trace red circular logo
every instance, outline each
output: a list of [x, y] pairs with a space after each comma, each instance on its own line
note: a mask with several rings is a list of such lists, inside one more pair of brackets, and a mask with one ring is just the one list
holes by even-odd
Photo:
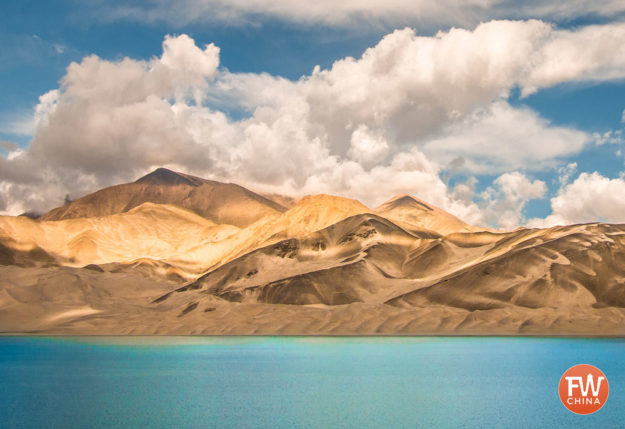
[[562, 402], [566, 408], [575, 413], [584, 415], [593, 413], [597, 411], [604, 405], [608, 398], [609, 392], [609, 386], [607, 378], [601, 370], [591, 365], [585, 364], [579, 364], [568, 369], [562, 376], [559, 383], [559, 395]]

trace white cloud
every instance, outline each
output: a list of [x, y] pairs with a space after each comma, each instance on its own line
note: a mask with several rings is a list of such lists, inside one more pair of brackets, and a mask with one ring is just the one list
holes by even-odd
[[591, 174], [583, 173], [573, 182], [563, 187], [551, 201], [552, 213], [545, 219], [533, 219], [527, 224], [530, 226], [541, 227], [601, 221], [615, 223], [625, 223], [625, 182], [623, 178], [610, 179], [595, 172]]
[[504, 174], [498, 177], [494, 182], [505, 196], [506, 200], [513, 201], [519, 201], [543, 197], [547, 189], [545, 183], [539, 180], [535, 180], [532, 182], [524, 175], [518, 172], [513, 172]]
[[183, 34], [175, 37], [166, 36], [163, 45], [163, 53], [161, 57], [160, 62], [171, 69], [181, 72], [185, 74], [189, 72], [196, 73], [209, 78], [213, 77], [219, 64], [219, 48], [212, 43], [205, 46], [203, 51], [197, 47], [194, 40], [185, 34]]
[[541, 49], [528, 59], [532, 65], [528, 73], [524, 78], [522, 83], [524, 95], [532, 93], [538, 89], [548, 87], [561, 82], [575, 81], [581, 79], [588, 81], [600, 81], [625, 78], [625, 25], [621, 23], [617, 24], [594, 26], [573, 30], [559, 30], [551, 32], [543, 42]]
[[484, 211], [488, 224], [495, 225], [503, 229], [512, 229], [524, 223], [523, 210], [529, 200], [543, 198], [547, 190], [545, 182], [538, 180], [531, 181], [523, 173], [515, 172], [503, 174], [493, 181], [494, 186], [486, 189], [481, 196], [485, 203]]
[[596, 145], [613, 144], [623, 144], [625, 141], [623, 137], [623, 130], [609, 130], [603, 133], [593, 133], [592, 136], [593, 140]]
[[[496, 224], [515, 225], [522, 221], [522, 209], [530, 198], [540, 198], [543, 182], [529, 180], [519, 173], [503, 174], [495, 181], [482, 213], [468, 196], [476, 184], [449, 190], [440, 176], [442, 168], [472, 174], [499, 174], [520, 168], [539, 169], [557, 167], [560, 158], [578, 152], [593, 137], [572, 128], [556, 127], [528, 108], [511, 106], [505, 99], [515, 86], [536, 88], [557, 82], [532, 73], [551, 60], [542, 54], [545, 47], [563, 38], [575, 38], [577, 33], [560, 31], [540, 21], [498, 21], [482, 24], [472, 31], [456, 29], [429, 37], [418, 36], [410, 29], [398, 30], [386, 36], [359, 59], [344, 58], [295, 82], [265, 74], [237, 74], [219, 68], [219, 48], [210, 44], [201, 49], [186, 35], [164, 38], [162, 56], [143, 61], [127, 58], [110, 62], [93, 55], [69, 66], [59, 88], [42, 96], [37, 111], [37, 126], [29, 149], [7, 158], [0, 156], [0, 183], [4, 185], [7, 207], [20, 203], [26, 209], [44, 210], [63, 201], [67, 192], [73, 197], [106, 185], [131, 180], [157, 166], [167, 166], [211, 178], [236, 182], [256, 189], [294, 194], [324, 192], [356, 197], [373, 206], [398, 193], [413, 193], [473, 223], [493, 219]], [[614, 68], [622, 59], [597, 55], [602, 64], [562, 78], [576, 80], [595, 79], [597, 70]], [[248, 112], [249, 116], [236, 121], [224, 113], [233, 109]], [[507, 213], [504, 220], [494, 219], [489, 213], [499, 207]], [[593, 30], [584, 37], [613, 37]], [[593, 54], [584, 46], [579, 55]], [[587, 44], [600, 50], [600, 43]]]
[[39, 97], [39, 102], [35, 109], [34, 117], [34, 121], [32, 131], [38, 128], [47, 126], [49, 117], [55, 110], [57, 106], [59, 97], [60, 95], [60, 91], [55, 89], [48, 92], [44, 94]]
[[464, 182], [457, 183], [453, 188], [451, 193], [452, 199], [468, 203], [472, 202], [475, 195], [475, 188], [479, 181], [476, 177], [470, 177]]
[[[213, 44], [205, 45], [204, 51], [197, 47], [194, 40], [185, 34], [176, 37], [166, 36], [163, 45], [163, 52], [159, 62], [169, 70], [172, 77], [170, 77], [176, 88], [176, 98], [180, 99], [184, 97], [184, 91], [192, 89], [196, 104], [201, 104], [205, 92], [208, 87], [206, 80], [213, 78], [219, 65], [219, 57], [220, 49]], [[157, 65], [152, 67], [157, 70]]]
[[566, 165], [566, 166], [558, 168], [557, 173], [558, 171], [558, 180], [561, 187], [569, 183], [569, 181], [572, 176], [577, 170], [578, 164], [574, 162]]
[[474, 31], [454, 29], [447, 33], [440, 33], [433, 37], [419, 37], [410, 29], [398, 30], [384, 37], [376, 46], [369, 49], [359, 59], [347, 58], [337, 61], [327, 70], [315, 70], [311, 76], [299, 82], [311, 108], [310, 121], [324, 124], [338, 141], [347, 141], [352, 130], [344, 128], [346, 124], [356, 127], [360, 124], [366, 124], [370, 127], [387, 130], [398, 143], [412, 143], [436, 136], [451, 122], [498, 98], [507, 96], [512, 87], [519, 83], [527, 66], [527, 60], [539, 46], [544, 34], [551, 31], [549, 25], [537, 21], [525, 22], [492, 22], [478, 26]]
[[371, 165], [383, 162], [389, 150], [388, 144], [386, 140], [383, 136], [373, 134], [366, 125], [362, 124], [352, 133], [350, 146], [347, 155], [352, 159], [365, 165]]
[[332, 26], [371, 25], [404, 25], [408, 22], [421, 26], [444, 25], [475, 25], [482, 21], [501, 18], [540, 18], [565, 20], [596, 15], [601, 16], [612, 16], [624, 13], [625, 7], [621, 0], [570, 0], [566, 2], [555, 0], [533, 0], [520, 2], [512, 0], [441, 0], [434, 2], [427, 0], [398, 0], [383, 2], [372, 0], [343, 0], [339, 2], [328, 0], [307, 1], [306, 0], [180, 0], [174, 3], [163, 0], [155, 0], [141, 6], [110, 7], [107, 13], [111, 19], [125, 18], [151, 22], [156, 21], [167, 21], [174, 25], [182, 25], [192, 22], [219, 22], [231, 25], [241, 25], [255, 23], [263, 19], [277, 19], [304, 24], [320, 24]]
[[581, 150], [591, 137], [585, 133], [571, 128], [551, 126], [548, 121], [542, 118], [535, 112], [527, 108], [514, 108], [504, 101], [498, 100], [482, 108], [478, 109], [461, 120], [450, 123], [443, 136], [429, 141], [424, 146], [425, 153], [447, 165], [459, 157], [465, 161], [456, 170], [468, 170], [472, 172], [489, 174], [524, 168], [531, 170], [543, 169], [554, 165], [560, 157], [576, 153]]

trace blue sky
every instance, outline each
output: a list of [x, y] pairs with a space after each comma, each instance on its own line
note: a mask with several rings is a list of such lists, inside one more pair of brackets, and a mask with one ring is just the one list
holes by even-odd
[[[159, 1], [141, 3], [60, 1], [56, 2], [6, 0], [0, 6], [0, 140], [19, 145], [21, 153], [1, 148], [0, 183], [4, 182], [0, 211], [43, 210], [55, 205], [53, 198], [34, 194], [33, 185], [45, 180], [54, 184], [46, 193], [59, 200], [66, 194], [74, 196], [123, 179], [128, 180], [159, 163], [211, 177], [238, 182], [259, 190], [289, 193], [328, 192], [364, 199], [368, 205], [378, 204], [383, 194], [404, 191], [429, 199], [460, 216], [483, 223], [508, 227], [548, 218], [549, 224], [596, 220], [623, 221], [620, 198], [612, 194], [621, 189], [625, 155], [621, 136], [625, 106], [625, 70], [618, 71], [624, 62], [601, 64], [602, 52], [582, 52], [579, 58], [598, 57], [591, 71], [549, 81], [529, 95], [522, 95], [522, 82], [494, 88], [489, 96], [469, 94], [459, 103], [467, 108], [449, 115], [459, 115], [433, 131], [409, 132], [407, 137], [397, 138], [398, 128], [412, 126], [410, 106], [430, 99], [419, 100], [424, 89], [399, 88], [416, 96], [388, 114], [391, 119], [376, 127], [363, 120], [367, 115], [351, 105], [318, 123], [307, 117], [300, 127], [311, 130], [296, 149], [280, 132], [295, 134], [298, 124], [290, 132], [278, 127], [276, 117], [266, 120], [262, 109], [285, 109], [272, 101], [297, 88], [280, 83], [279, 76], [295, 84], [301, 79], [311, 81], [314, 66], [337, 75], [323, 79], [350, 84], [350, 76], [340, 76], [333, 63], [349, 56], [357, 58], [394, 30], [409, 27], [419, 36], [433, 39], [453, 27], [475, 32], [480, 22], [507, 19], [517, 22], [533, 17], [553, 27], [555, 33], [544, 40], [561, 38], [566, 50], [569, 34], [621, 24], [625, 8], [614, 2], [579, 2], [569, 11], [558, 8], [557, 2], [532, 2], [519, 12], [510, 1], [494, 2], [492, 7], [456, 9], [451, 15], [444, 8], [458, 5], [454, 0], [442, 1], [439, 10], [412, 1], [395, 7], [365, 6], [365, 2], [347, 2], [336, 11], [331, 1], [297, 9], [288, 2], [240, 2], [240, 7], [212, 0], [184, 0], [176, 10]], [[216, 132], [216, 115], [209, 120], [211, 132], [185, 128], [183, 135], [204, 136], [189, 146], [179, 134], [150, 134], [149, 141], [164, 139], [161, 146], [149, 147], [164, 154], [139, 160], [122, 172], [113, 154], [102, 152], [101, 158], [81, 163], [80, 142], [92, 140], [96, 149], [109, 144], [88, 130], [78, 139], [51, 133], [60, 111], [45, 111], [46, 121], [34, 126], [34, 113], [42, 95], [57, 89], [55, 106], [69, 105], [74, 82], [66, 67], [94, 53], [101, 63], [118, 64], [125, 56], [151, 70], [163, 53], [165, 36], [188, 35], [199, 49], [188, 54], [201, 55], [204, 46], [211, 43], [219, 47], [218, 70], [199, 73], [208, 83], [185, 84], [185, 95], [156, 93], [176, 112], [177, 106], [196, 107], [190, 94], [203, 93], [199, 107], [207, 108], [192, 124], [216, 112], [224, 113], [229, 128]], [[493, 141], [493, 136], [469, 118], [494, 112], [512, 116], [517, 110], [538, 123], [537, 130], [526, 139], [544, 139], [543, 145], [549, 145], [551, 136], [563, 139], [552, 157], [535, 151], [523, 162], [522, 124], [511, 125], [518, 141], [501, 142], [513, 146], [498, 158], [472, 167], [489, 156], [479, 139]], [[291, 156], [294, 170], [305, 177], [273, 176], [255, 165], [266, 152], [278, 159]], [[168, 159], [165, 155], [177, 144], [175, 153], [198, 150], [197, 143], [206, 145], [204, 152], [229, 154], [210, 156], [203, 165], [192, 156]], [[425, 157], [412, 172], [392, 170], [402, 155], [417, 151]], [[252, 139], [238, 147], [210, 146], [213, 135]], [[583, 208], [569, 198], [577, 192], [593, 193], [592, 186], [604, 186], [601, 200], [584, 199]], [[133, 137], [111, 129], [110, 145], [123, 144], [123, 153], [140, 153], [125, 143]], [[41, 156], [47, 179], [12, 172], [37, 165], [34, 155]], [[546, 31], [538, 25], [526, 31], [505, 23], [499, 30], [533, 40], [533, 32]], [[377, 184], [381, 178], [397, 185], [384, 187], [368, 199], [367, 183]], [[461, 146], [462, 167], [450, 168], [454, 144]], [[261, 124], [267, 127], [264, 146], [249, 135]], [[255, 91], [275, 85], [269, 101], [256, 99]], [[349, 133], [336, 132], [336, 119], [344, 113]], [[317, 167], [308, 169], [296, 164], [317, 155]], [[353, 170], [363, 184], [357, 186], [344, 177]], [[195, 71], [182, 74], [175, 79], [198, 79]], [[574, 164], [573, 171], [563, 182], [563, 169]], [[451, 97], [444, 89], [427, 97]], [[37, 155], [48, 150], [66, 158]], [[472, 195], [458, 197], [466, 184]], [[90, 107], [79, 120], [89, 123]], [[368, 104], [384, 103], [384, 96], [372, 99]], [[323, 158], [333, 157], [334, 168], [325, 164]], [[312, 88], [300, 89], [310, 101]], [[411, 181], [431, 184], [428, 189]], [[578, 143], [566, 146], [569, 137]], [[474, 158], [470, 144], [477, 144]], [[471, 142], [459, 138], [471, 134]], [[414, 127], [429, 127], [416, 121]], [[66, 146], [58, 147], [63, 136]], [[65, 89], [59, 82], [67, 78]], [[508, 95], [495, 95], [499, 89]]]
[[[114, 60], [127, 56], [139, 59], [147, 59], [161, 54], [161, 45], [164, 35], [185, 33], [193, 37], [199, 44], [214, 43], [221, 48], [221, 64], [234, 72], [263, 72], [295, 79], [311, 72], [315, 65], [329, 67], [335, 60], [348, 56], [359, 56], [368, 47], [373, 45], [393, 28], [381, 28], [371, 31], [315, 26], [307, 27], [274, 19], [268, 19], [253, 25], [240, 26], [227, 23], [193, 23], [182, 26], [162, 21], [144, 24], [127, 20], [112, 20], [100, 17], [83, 2], [69, 1], [43, 2], [39, 0], [6, 0], [0, 7], [0, 40], [3, 46], [0, 65], [0, 87], [3, 99], [0, 115], [4, 118], [31, 111], [41, 94], [57, 87], [68, 64], [90, 54], [95, 54], [105, 59]], [[2, 135], [4, 139], [12, 137], [3, 128]]]

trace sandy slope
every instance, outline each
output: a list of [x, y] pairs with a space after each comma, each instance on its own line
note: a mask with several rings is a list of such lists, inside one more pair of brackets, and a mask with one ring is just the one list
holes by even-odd
[[[288, 210], [271, 212], [244, 227], [220, 224], [176, 205], [145, 203], [119, 214], [54, 221], [35, 221], [22, 217], [0, 217], [0, 332], [132, 334], [530, 334], [625, 335], [625, 225], [592, 224], [498, 232], [472, 227], [444, 211], [410, 196], [395, 197], [373, 212], [357, 201], [325, 195], [303, 197]], [[188, 180], [188, 176], [169, 177], [173, 182]]]

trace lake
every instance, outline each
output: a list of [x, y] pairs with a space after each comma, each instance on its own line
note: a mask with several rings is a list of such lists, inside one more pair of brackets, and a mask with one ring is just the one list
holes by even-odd
[[[623, 427], [625, 414], [625, 339], [589, 339], [477, 337], [0, 337], [0, 427], [39, 428], [192, 428], [215, 427], [303, 428], [526, 427]], [[610, 385], [610, 396], [605, 406], [593, 415], [579, 416], [569, 412], [561, 403], [557, 392], [559, 379], [566, 369], [581, 362], [596, 365], [606, 374]]]

